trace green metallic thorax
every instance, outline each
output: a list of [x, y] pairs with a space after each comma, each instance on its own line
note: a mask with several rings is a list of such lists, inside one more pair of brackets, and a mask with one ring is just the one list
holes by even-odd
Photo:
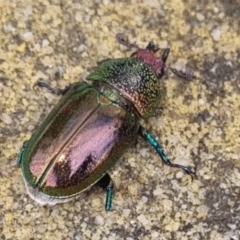
[[134, 58], [122, 58], [120, 59], [110, 59], [102, 61], [99, 65], [87, 78], [87, 80], [103, 82], [118, 90], [122, 95], [130, 100], [143, 118], [147, 118], [155, 114], [161, 100], [161, 89], [160, 82], [152, 68], [141, 60]]

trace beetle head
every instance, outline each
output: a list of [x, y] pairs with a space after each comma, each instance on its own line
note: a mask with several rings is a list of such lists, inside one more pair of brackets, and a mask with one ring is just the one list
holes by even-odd
[[122, 44], [128, 47], [129, 48], [135, 48], [138, 50], [131, 55], [151, 66], [154, 71], [158, 77], [162, 77], [164, 73], [165, 64], [167, 59], [170, 52], [170, 49], [168, 48], [164, 49], [163, 53], [161, 57], [155, 56], [155, 53], [159, 50], [153, 42], [149, 42], [145, 49], [139, 48], [137, 44], [135, 43], [129, 43], [125, 36], [121, 33], [118, 33], [116, 36], [117, 41]]
[[140, 59], [141, 60], [150, 66], [151, 66], [154, 71], [158, 77], [162, 77], [164, 73], [165, 63], [167, 59], [170, 52], [170, 49], [168, 48], [164, 49], [164, 51], [161, 57], [159, 57], [155, 56], [155, 54], [159, 49], [155, 47], [155, 45], [151, 42], [150, 42], [145, 49], [138, 49], [138, 50], [135, 54], [136, 58]]

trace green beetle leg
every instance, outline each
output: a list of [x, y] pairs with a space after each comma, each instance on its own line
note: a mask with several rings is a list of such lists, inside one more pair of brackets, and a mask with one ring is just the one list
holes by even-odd
[[44, 82], [40, 80], [38, 80], [36, 84], [35, 83], [34, 87], [36, 86], [43, 87], [47, 89], [52, 93], [58, 95], [64, 95], [72, 86], [72, 84], [71, 84], [67, 86], [63, 89], [52, 88], [51, 86]]
[[185, 172], [190, 175], [191, 175], [192, 178], [196, 177], [196, 172], [192, 170], [191, 169], [189, 166], [186, 166], [172, 163], [169, 158], [168, 158], [164, 152], [163, 148], [162, 147], [152, 135], [147, 130], [140, 126], [139, 130], [139, 134], [152, 145], [160, 157], [164, 164], [168, 165], [168, 166], [182, 169]]
[[102, 189], [106, 190], [107, 194], [106, 192], [106, 198], [105, 207], [106, 211], [107, 211], [111, 210], [112, 206], [113, 187], [113, 183], [109, 174], [107, 172], [97, 183], [97, 185], [101, 187]]
[[17, 160], [17, 164], [19, 164], [20, 166], [22, 159], [23, 155], [26, 147], [28, 143], [28, 141], [24, 141], [21, 149], [18, 155]]

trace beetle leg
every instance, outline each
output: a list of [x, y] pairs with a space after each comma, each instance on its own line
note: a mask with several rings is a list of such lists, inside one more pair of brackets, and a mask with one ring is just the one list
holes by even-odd
[[21, 164], [23, 154], [27, 145], [28, 141], [24, 141], [21, 149], [18, 155], [17, 160], [17, 164], [21, 165], [19, 164]]
[[126, 37], [123, 33], [117, 33], [116, 36], [115, 35], [117, 41], [121, 44], [129, 48], [135, 48], [139, 49], [139, 48], [136, 43], [129, 43]]
[[168, 165], [168, 166], [182, 169], [185, 172], [190, 175], [191, 175], [192, 178], [196, 177], [196, 172], [192, 170], [191, 169], [189, 166], [186, 166], [172, 163], [170, 159], [166, 156], [162, 147], [152, 135], [145, 129], [141, 126], [140, 126], [139, 130], [139, 134], [152, 145], [160, 157], [164, 164]]
[[71, 84], [67, 86], [63, 89], [52, 88], [51, 86], [44, 82], [40, 80], [38, 80], [36, 84], [35, 83], [34, 87], [37, 86], [46, 88], [52, 93], [58, 95], [63, 95], [71, 88], [72, 84]]
[[102, 189], [106, 190], [107, 194], [106, 192], [106, 198], [105, 207], [106, 211], [107, 211], [111, 210], [112, 204], [113, 188], [113, 183], [109, 174], [107, 172], [97, 183], [97, 185], [101, 187]]
[[191, 71], [184, 71], [178, 70], [174, 68], [169, 67], [169, 68], [173, 73], [179, 77], [184, 79], [189, 80], [193, 78], [195, 78], [195, 77]]

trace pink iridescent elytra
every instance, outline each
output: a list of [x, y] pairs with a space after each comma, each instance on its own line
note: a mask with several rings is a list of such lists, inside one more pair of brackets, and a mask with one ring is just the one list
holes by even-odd
[[[82, 191], [94, 184], [103, 175], [102, 170], [114, 164], [124, 150], [133, 142], [135, 138], [130, 138], [125, 133], [132, 132], [136, 134], [138, 127], [134, 113], [128, 113], [121, 108], [112, 104], [106, 99], [106, 106], [99, 102], [99, 93], [91, 88], [77, 95], [74, 99], [74, 103], [60, 104], [53, 109], [54, 114], [51, 118], [51, 121], [44, 127], [44, 131], [38, 131], [35, 133], [37, 139], [34, 149], [30, 154], [31, 162], [25, 166], [32, 177], [32, 181], [33, 189], [27, 182], [29, 193], [34, 199], [42, 204], [48, 203], [55, 197], [60, 198], [53, 203], [62, 202], [66, 198]], [[70, 92], [63, 97], [62, 102], [66, 101], [72, 93]], [[123, 98], [119, 95], [119, 101]], [[39, 134], [42, 138], [37, 138]]]

